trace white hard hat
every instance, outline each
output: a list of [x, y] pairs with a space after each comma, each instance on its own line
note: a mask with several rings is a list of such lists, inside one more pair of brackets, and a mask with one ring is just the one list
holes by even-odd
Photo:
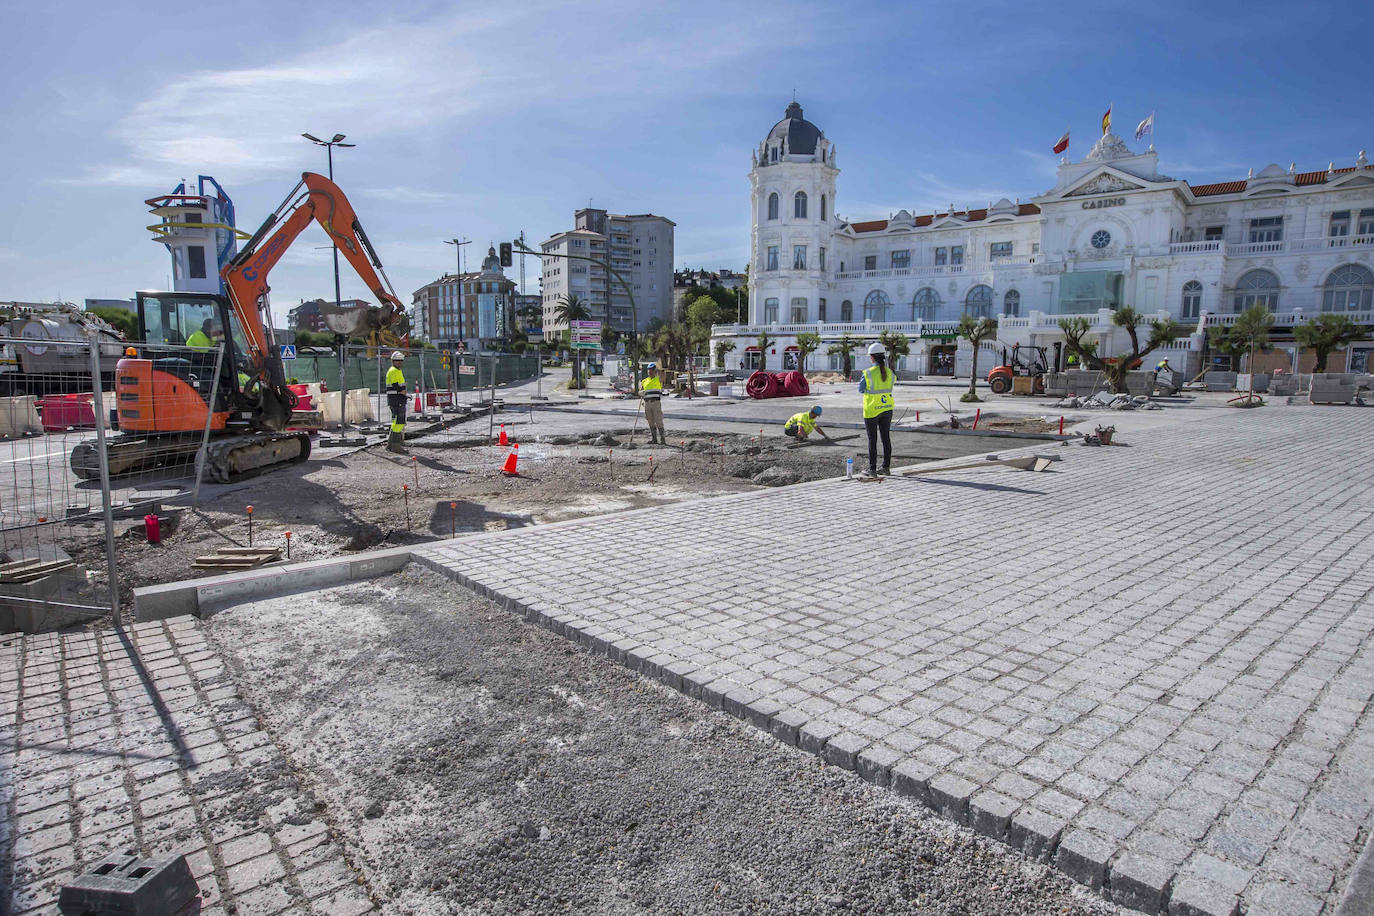
[[881, 355], [885, 353], [885, 349], [882, 344], [875, 342], [869, 346], [867, 351], [869, 355]]
[[390, 357], [392, 361], [402, 361], [406, 358], [404, 353], [400, 351], [394, 351]]
[[652, 361], [644, 363], [644, 367], [648, 369], [656, 369], [656, 363]]

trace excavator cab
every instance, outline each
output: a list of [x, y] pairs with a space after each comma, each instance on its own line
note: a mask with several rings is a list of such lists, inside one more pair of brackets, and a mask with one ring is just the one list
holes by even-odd
[[[251, 410], [254, 386], [251, 367], [245, 356], [246, 343], [242, 328], [225, 298], [211, 293], [138, 292], [137, 298], [140, 338], [135, 354], [119, 361], [115, 380], [121, 429], [150, 433], [183, 433], [204, 430], [207, 410], [211, 415], [211, 430], [228, 429], [234, 412]], [[228, 339], [223, 360], [219, 360], [219, 345]], [[215, 382], [216, 361], [220, 361], [218, 386]]]

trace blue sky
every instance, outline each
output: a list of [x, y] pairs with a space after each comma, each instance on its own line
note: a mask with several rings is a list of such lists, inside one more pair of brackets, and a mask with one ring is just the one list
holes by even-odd
[[[169, 258], [149, 237], [143, 200], [198, 174], [214, 175], [235, 199], [241, 228], [252, 231], [306, 169], [324, 172], [324, 155], [298, 135], [343, 132], [360, 145], [336, 156], [336, 170], [405, 303], [414, 289], [455, 265], [446, 237], [467, 236], [471, 265], [491, 242], [524, 231], [533, 241], [570, 226], [573, 209], [591, 203], [618, 212], [656, 212], [677, 222], [677, 265], [743, 268], [749, 247], [748, 156], [793, 96], [839, 148], [838, 214], [856, 220], [1040, 194], [1054, 183], [1053, 143], [1068, 125], [1075, 159], [1087, 152], [1107, 103], [1115, 103], [1115, 130], [1129, 141], [1136, 121], [1156, 109], [1161, 171], [1196, 182], [1238, 178], [1273, 161], [1305, 170], [1353, 164], [1357, 151], [1374, 146], [1374, 95], [1369, 92], [1369, 46], [1374, 4], [1157, 3], [1153, 4], [901, 3], [460, 3], [254, 2], [171, 7], [152, 3], [0, 2], [0, 56], [7, 64], [0, 111], [8, 128], [0, 184], [0, 301], [121, 297], [165, 283]], [[332, 274], [323, 234], [311, 229], [272, 275], [274, 306], [279, 315], [300, 299], [332, 294]], [[344, 296], [366, 294], [345, 268]], [[537, 264], [529, 261], [529, 289], [536, 292]]]

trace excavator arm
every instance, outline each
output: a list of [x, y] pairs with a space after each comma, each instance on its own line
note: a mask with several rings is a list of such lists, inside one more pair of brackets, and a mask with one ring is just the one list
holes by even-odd
[[277, 347], [273, 338], [268, 299], [270, 272], [310, 222], [318, 222], [382, 306], [368, 307], [355, 328], [374, 344], [393, 337], [406, 318], [403, 304], [399, 301], [371, 244], [344, 192], [331, 180], [318, 174], [305, 172], [298, 184], [221, 272], [230, 303], [246, 337], [249, 360], [254, 368], [262, 395], [262, 423], [270, 429], [283, 429], [290, 417], [292, 401]]

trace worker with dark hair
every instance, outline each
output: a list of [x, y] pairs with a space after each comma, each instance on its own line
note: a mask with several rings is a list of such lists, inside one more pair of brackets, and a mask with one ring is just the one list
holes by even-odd
[[185, 342], [188, 347], [205, 350], [212, 349], [214, 339], [220, 336], [220, 324], [215, 318], [208, 318], [203, 321], [201, 328], [190, 335]]
[[390, 432], [386, 450], [401, 454], [409, 454], [404, 444], [406, 399], [406, 383], [402, 368], [406, 355], [398, 350], [391, 354], [391, 366], [386, 373], [385, 386], [388, 407], [391, 414]]
[[[886, 353], [882, 344], [874, 342], [867, 350], [874, 365], [864, 371], [859, 383], [859, 390], [863, 396], [863, 413], [868, 442], [869, 467], [867, 473], [868, 477], [890, 474], [892, 450], [890, 432], [894, 402], [893, 397], [895, 374], [886, 365]], [[877, 464], [877, 443], [881, 434], [883, 450], [883, 462], [880, 468]]]
[[822, 413], [821, 405], [815, 405], [808, 411], [795, 414], [786, 421], [783, 431], [785, 435], [795, 438], [799, 441], [804, 441], [811, 432], [817, 432], [824, 438], [829, 440], [829, 436], [820, 426], [817, 419]]

